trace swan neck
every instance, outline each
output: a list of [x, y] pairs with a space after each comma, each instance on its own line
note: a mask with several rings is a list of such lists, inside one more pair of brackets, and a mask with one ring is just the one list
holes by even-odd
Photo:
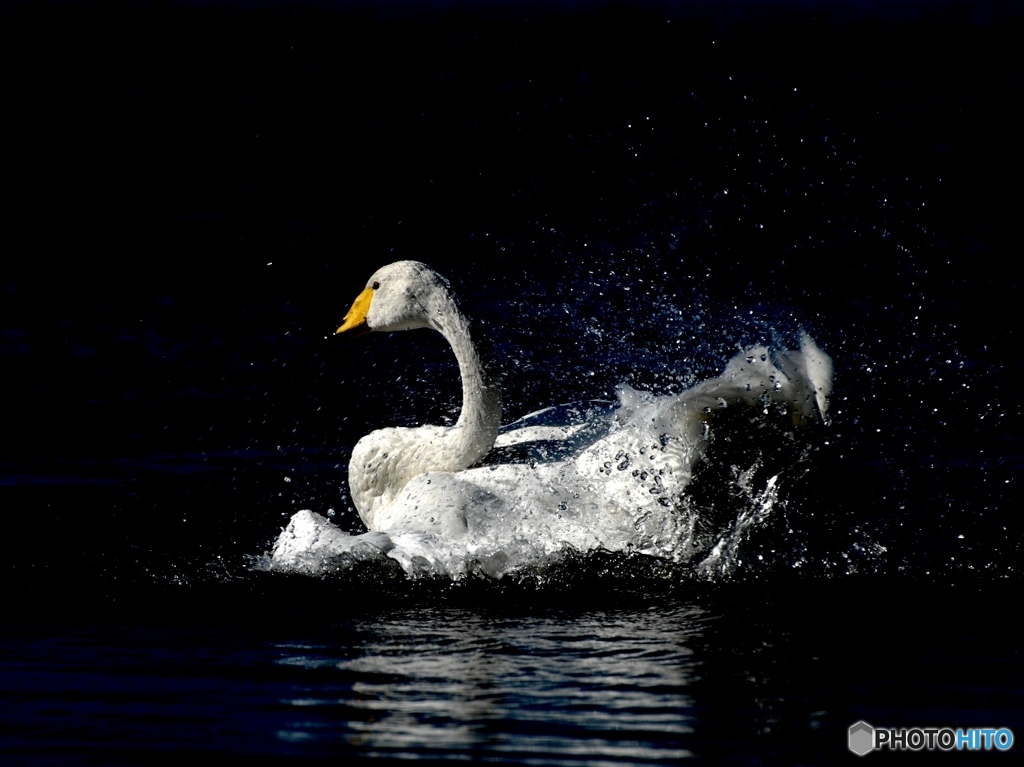
[[459, 364], [463, 393], [462, 411], [455, 427], [466, 467], [483, 458], [491, 449], [497, 436], [501, 413], [500, 392], [495, 382], [491, 379], [478, 349], [475, 345], [470, 323], [449, 296], [443, 296], [444, 306], [442, 311], [434, 313], [438, 320], [435, 327], [449, 342]]

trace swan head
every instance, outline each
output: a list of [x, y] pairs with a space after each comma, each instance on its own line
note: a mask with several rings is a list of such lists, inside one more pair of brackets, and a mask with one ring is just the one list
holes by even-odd
[[414, 261], [401, 261], [384, 266], [372, 275], [346, 315], [343, 323], [335, 332], [340, 333], [364, 326], [372, 331], [394, 331], [430, 327], [437, 329], [438, 302], [448, 297], [448, 286], [445, 279], [425, 264]]

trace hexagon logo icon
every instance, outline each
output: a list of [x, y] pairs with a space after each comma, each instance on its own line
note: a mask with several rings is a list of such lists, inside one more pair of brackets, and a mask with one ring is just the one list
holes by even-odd
[[859, 721], [848, 728], [848, 747], [850, 751], [859, 756], [862, 756], [873, 750], [874, 732], [874, 728], [869, 724], [863, 721]]

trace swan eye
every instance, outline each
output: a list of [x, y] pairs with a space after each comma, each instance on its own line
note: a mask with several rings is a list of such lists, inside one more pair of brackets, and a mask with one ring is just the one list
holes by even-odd
[[380, 284], [378, 281], [374, 281], [372, 285], [372, 289], [374, 290], [378, 290], [380, 286]]

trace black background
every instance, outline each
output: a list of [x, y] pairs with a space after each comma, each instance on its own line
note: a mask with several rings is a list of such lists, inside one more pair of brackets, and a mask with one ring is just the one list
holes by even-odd
[[[391, 338], [352, 343], [329, 337], [370, 272], [387, 261], [416, 257], [446, 273], [493, 333], [506, 382], [506, 421], [555, 402], [610, 394], [620, 380], [664, 391], [714, 373], [740, 343], [791, 338], [806, 326], [836, 359], [835, 436], [804, 499], [820, 516], [802, 520], [824, 571], [841, 571], [852, 541], [886, 539], [890, 554], [861, 566], [886, 571], [1012, 574], [1020, 545], [1017, 476], [1021, 464], [1019, 384], [1021, 17], [1012, 5], [951, 3], [828, 7], [812, 4], [394, 6], [88, 3], [7, 3], [0, 10], [0, 105], [3, 283], [0, 359], [4, 403], [0, 500], [20, 544], [5, 564], [9, 578], [31, 582], [183, 578], [262, 549], [296, 507], [345, 509], [344, 462], [355, 438], [381, 423], [448, 419], [458, 407], [457, 381], [439, 340]], [[681, 364], [665, 361], [664, 349], [679, 337]]]

